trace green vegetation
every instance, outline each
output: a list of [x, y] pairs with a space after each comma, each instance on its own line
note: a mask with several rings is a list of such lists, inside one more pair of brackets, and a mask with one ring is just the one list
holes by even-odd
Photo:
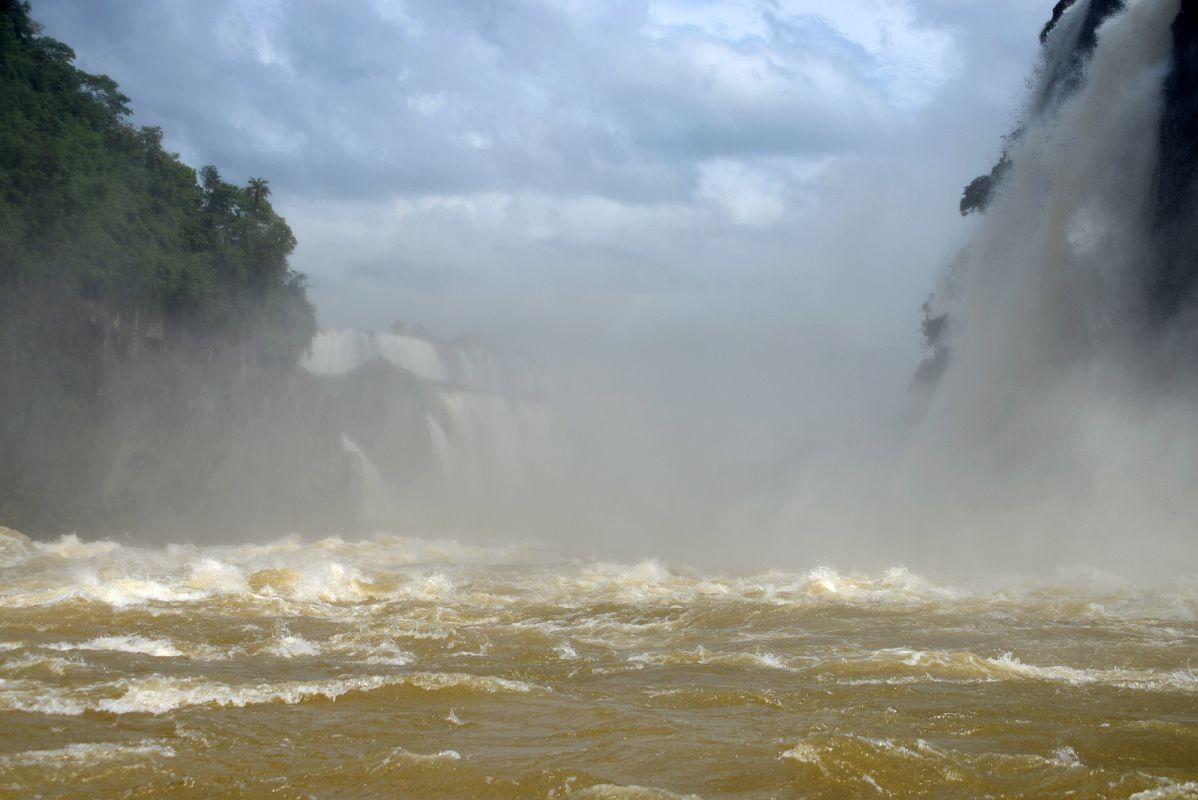
[[163, 149], [161, 129], [136, 127], [129, 122], [129, 101], [110, 78], [77, 70], [70, 47], [39, 34], [25, 3], [0, 0], [0, 286], [7, 292], [51, 287], [101, 304], [112, 313], [141, 311], [162, 315], [169, 333], [183, 329], [190, 335], [235, 340], [270, 331], [256, 358], [279, 363], [291, 362], [307, 345], [315, 328], [314, 313], [305, 296], [303, 277], [288, 268], [287, 258], [296, 244], [290, 229], [269, 205], [267, 181], [254, 178], [244, 190], [224, 182], [214, 167], [203, 167], [197, 183], [196, 172]]
[[[40, 34], [26, 1], [0, 0], [0, 375], [0, 521], [37, 533], [103, 528], [129, 530], [146, 521], [149, 507], [161, 508], [160, 518], [180, 519], [201, 506], [235, 506], [225, 489], [241, 491], [236, 464], [251, 464], [247, 430], [270, 429], [279, 440], [287, 439], [291, 417], [313, 412], [296, 393], [295, 365], [316, 331], [315, 311], [307, 298], [303, 276], [289, 269], [288, 258], [297, 243], [289, 227], [270, 205], [268, 181], [256, 177], [242, 188], [223, 181], [215, 166], [192, 169], [162, 147], [162, 130], [131, 124], [129, 102], [112, 79], [79, 70], [70, 47]], [[264, 509], [274, 502], [259, 480], [250, 506]], [[260, 442], [252, 455], [279, 442]]]

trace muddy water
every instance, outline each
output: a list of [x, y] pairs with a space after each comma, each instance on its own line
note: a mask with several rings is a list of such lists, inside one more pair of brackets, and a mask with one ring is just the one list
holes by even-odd
[[1189, 798], [1198, 790], [1198, 583], [1147, 591], [1130, 589], [1114, 579], [1083, 575], [990, 588], [934, 584], [900, 568], [878, 575], [845, 575], [826, 568], [741, 576], [701, 574], [652, 562], [628, 565], [564, 561], [530, 549], [494, 550], [406, 539], [144, 549], [74, 538], [39, 544], [0, 537], [0, 797], [493, 798], [732, 798], [982, 797]]

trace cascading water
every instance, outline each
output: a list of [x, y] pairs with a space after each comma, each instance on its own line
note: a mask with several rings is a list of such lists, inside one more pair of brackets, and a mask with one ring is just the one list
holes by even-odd
[[1084, 2], [1070, 9], [1048, 38], [1045, 70], [1037, 96], [1056, 96], [1054, 107], [1036, 111], [1009, 152], [1010, 164], [980, 229], [953, 272], [951, 288], [934, 298], [951, 321], [951, 342], [955, 355], [939, 393], [943, 399], [964, 391], [975, 397], [967, 402], [945, 399], [941, 403], [975, 411], [1004, 404], [998, 399], [1061, 376], [1061, 370], [1113, 356], [1138, 329], [1143, 310], [1144, 264], [1153, 248], [1149, 233], [1153, 185], [1157, 167], [1156, 137], [1161, 117], [1161, 86], [1169, 66], [1170, 24], [1177, 13], [1177, 0], [1134, 3], [1096, 31], [1098, 43], [1092, 58], [1079, 65], [1078, 88], [1063, 94], [1062, 64], [1071, 64], [1093, 4]]
[[345, 450], [353, 464], [360, 524], [384, 525], [406, 521], [424, 510], [437, 520], [470, 503], [518, 505], [523, 494], [562, 468], [561, 439], [554, 416], [542, 402], [532, 399], [538, 386], [535, 372], [521, 360], [479, 347], [438, 341], [422, 333], [324, 330], [317, 336], [303, 366], [329, 386]]
[[438, 416], [446, 421], [443, 426], [430, 416], [434, 442], [443, 435], [448, 446], [441, 452], [441, 466], [446, 479], [470, 487], [480, 487], [492, 484], [503, 486], [523, 485], [548, 477], [559, 467], [556, 425], [549, 411], [543, 405], [521, 401], [498, 395], [453, 389], [437, 392]]
[[382, 476], [379, 470], [357, 443], [343, 434], [341, 438], [344, 451], [349, 455], [354, 463], [358, 478], [358, 509], [359, 521], [365, 523], [377, 523], [392, 520], [396, 512], [394, 494]]
[[[957, 506], [957, 520], [923, 520], [924, 528], [983, 526], [993, 516], [1002, 539], [1022, 533], [1043, 552], [1045, 543], [1087, 542], [1123, 540], [1128, 526], [1179, 539], [1187, 535], [1193, 470], [1186, 455], [1198, 443], [1191, 389], [1193, 359], [1176, 342], [1193, 343], [1194, 292], [1186, 283], [1195, 271], [1193, 186], [1176, 187], [1195, 171], [1169, 147], [1194, 154], [1192, 142], [1171, 129], [1192, 125], [1193, 93], [1177, 75], [1188, 67], [1177, 54], [1193, 53], [1194, 2], [1084, 0], [1064, 7], [1045, 37], [1044, 63], [1021, 129], [1009, 143], [1003, 164], [978, 230], [926, 308], [942, 371], [932, 392], [908, 471], [927, 507]], [[1180, 200], [1162, 210], [1161, 193]], [[927, 503], [927, 486], [940, 493]]]
[[316, 375], [343, 375], [376, 358], [382, 358], [426, 380], [447, 381], [452, 378], [437, 344], [425, 338], [404, 334], [349, 330], [323, 330], [314, 338], [308, 355], [301, 364], [304, 368]]
[[346, 374], [375, 359], [381, 359], [410, 372], [422, 380], [441, 383], [448, 383], [482, 390], [518, 394], [535, 393], [538, 387], [534, 369], [520, 359], [467, 343], [439, 341], [422, 332], [415, 333], [402, 330], [389, 332], [325, 329], [318, 333], [301, 365], [311, 374], [325, 376], [337, 376]]

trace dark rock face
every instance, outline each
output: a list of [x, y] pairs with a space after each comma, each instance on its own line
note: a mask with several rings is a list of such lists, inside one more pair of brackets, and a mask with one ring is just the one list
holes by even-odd
[[1092, 53], [1096, 46], [1097, 42], [1096, 34], [1099, 27], [1111, 16], [1125, 8], [1125, 0], [1091, 0], [1086, 16], [1082, 24], [1081, 34], [1074, 52], [1083, 57]]
[[1149, 309], [1156, 323], [1169, 321], [1192, 305], [1198, 288], [1198, 138], [1198, 0], [1183, 0], [1180, 11], [1172, 26], [1173, 45], [1171, 66], [1163, 86], [1164, 104], [1159, 136], [1159, 163], [1154, 201], [1154, 230], [1157, 249], [1149, 278]]
[[369, 361], [343, 376], [323, 379], [335, 400], [337, 429], [359, 446], [377, 467], [389, 486], [399, 491], [409, 487], [432, 469], [434, 457], [427, 419], [430, 413], [429, 401], [419, 379], [410, 372], [380, 358]]
[[1076, 0], [1060, 0], [1053, 8], [1051, 19], [1045, 25], [1040, 34], [1040, 40], [1041, 44], [1046, 43], [1049, 36], [1065, 12], [1075, 4]]
[[[1049, 110], [1062, 100], [1077, 91], [1081, 84], [1085, 66], [1096, 47], [1098, 30], [1107, 19], [1124, 9], [1126, 0], [1089, 0], [1081, 18], [1066, 25], [1062, 21], [1066, 12], [1075, 5], [1075, 0], [1064, 0], [1053, 9], [1053, 17], [1041, 33], [1041, 40], [1045, 45], [1044, 62], [1038, 97], [1033, 106], [1034, 114], [1038, 115]], [[1067, 41], [1056, 43], [1050, 42], [1051, 34], [1060, 27], [1059, 36], [1069, 37]]]

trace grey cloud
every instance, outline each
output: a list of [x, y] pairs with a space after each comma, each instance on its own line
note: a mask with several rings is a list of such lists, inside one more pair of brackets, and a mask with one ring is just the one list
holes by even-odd
[[728, 40], [687, 26], [649, 32], [646, 3], [608, 4], [599, 15], [581, 19], [543, 2], [474, 3], [425, 0], [405, 4], [403, 15], [381, 13], [380, 4], [193, 2], [182, 0], [129, 0], [107, 3], [41, 0], [34, 11], [55, 33], [78, 47], [84, 67], [112, 74], [134, 98], [139, 120], [166, 128], [168, 140], [193, 160], [216, 163], [232, 176], [267, 174], [283, 191], [350, 197], [529, 190], [567, 194], [591, 193], [635, 202], [687, 198], [697, 189], [696, 160], [715, 157], [811, 156], [876, 147], [896, 120], [867, 52], [812, 16], [789, 17], [763, 9], [767, 34]]
[[447, 289], [453, 284], [467, 278], [457, 270], [412, 262], [411, 260], [398, 257], [378, 257], [350, 261], [346, 266], [346, 274], [350, 279], [384, 284], [388, 283], [395, 284], [421, 291], [438, 291]]

